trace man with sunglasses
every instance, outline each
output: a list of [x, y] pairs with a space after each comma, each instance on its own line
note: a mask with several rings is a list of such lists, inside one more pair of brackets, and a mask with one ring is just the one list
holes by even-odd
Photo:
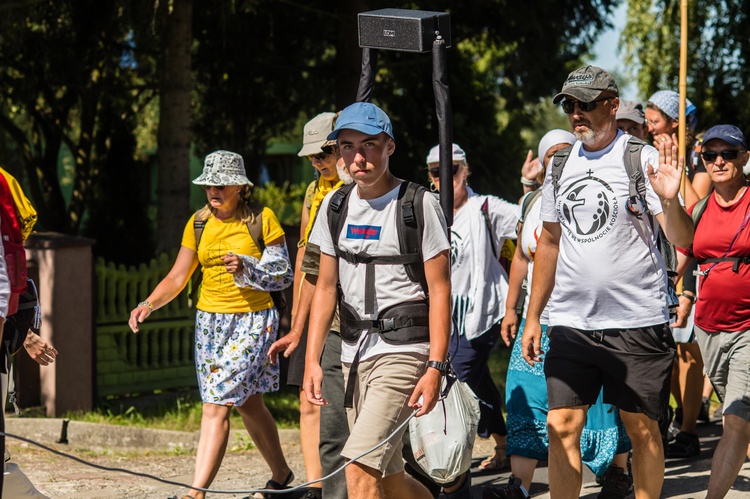
[[[695, 333], [704, 361], [704, 368], [723, 404], [723, 435], [715, 450], [706, 498], [711, 499], [724, 497], [736, 479], [746, 457], [750, 455], [750, 380], [748, 369], [750, 363], [750, 226], [750, 196], [743, 169], [750, 156], [746, 139], [741, 130], [733, 125], [716, 125], [705, 133], [701, 156], [714, 189], [710, 195], [691, 208], [695, 221], [695, 238], [687, 254], [697, 260], [700, 268], [699, 294], [695, 307]], [[682, 262], [679, 270], [683, 272], [689, 261]]]
[[657, 499], [660, 495], [664, 476], [664, 460], [658, 423], [667, 407], [674, 346], [669, 326], [667, 275], [663, 259], [657, 249], [655, 229], [651, 222], [655, 218], [673, 244], [683, 245], [692, 243], [692, 223], [678, 197], [682, 164], [677, 159], [676, 147], [661, 145], [659, 151], [644, 144], [640, 159], [646, 192], [631, 196], [624, 158], [629, 137], [617, 129], [616, 117], [620, 102], [618, 88], [613, 78], [600, 67], [586, 66], [570, 73], [554, 103], [561, 103], [577, 140], [569, 151], [566, 166], [554, 180], [551, 168], [543, 186], [541, 215], [543, 229], [538, 242], [532, 288], [523, 340], [524, 358], [532, 365], [542, 357], [540, 315], [549, 300], [549, 351], [544, 359], [549, 401], [548, 417], [550, 494], [552, 498], [578, 498], [582, 481], [579, 443], [587, 411], [603, 387], [605, 402], [618, 408], [633, 445], [633, 479], [637, 497]]

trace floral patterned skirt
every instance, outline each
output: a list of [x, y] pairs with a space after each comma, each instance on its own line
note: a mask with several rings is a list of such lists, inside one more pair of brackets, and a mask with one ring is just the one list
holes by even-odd
[[255, 312], [227, 314], [206, 312], [198, 310], [196, 316], [195, 343], [195, 358], [199, 387], [203, 402], [227, 406], [242, 405], [253, 394], [273, 392], [279, 389], [279, 367], [271, 364], [268, 355], [268, 350], [277, 337], [279, 317], [276, 307], [271, 308]]

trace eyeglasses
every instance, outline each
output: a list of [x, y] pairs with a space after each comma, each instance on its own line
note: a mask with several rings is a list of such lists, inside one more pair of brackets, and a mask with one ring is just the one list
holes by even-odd
[[[430, 175], [434, 178], [439, 178], [440, 168], [438, 167], [433, 167], [435, 168], [430, 168], [429, 171]], [[461, 165], [458, 163], [453, 163], [452, 168], [452, 174], [454, 177], [457, 173]]]
[[319, 160], [317, 161], [322, 161], [326, 159], [331, 153], [329, 152], [324, 152], [312, 155], [307, 155], [307, 159], [311, 162], [315, 159]]
[[736, 150], [723, 150], [719, 152], [713, 151], [703, 151], [700, 153], [702, 157], [705, 161], [711, 162], [715, 162], [715, 161], [719, 155], [725, 160], [732, 160], [737, 158], [739, 153], [743, 153], [748, 151]]
[[201, 188], [206, 191], [208, 191], [212, 188], [213, 188], [220, 191], [224, 189], [227, 186], [221, 186], [205, 185], [201, 185]]
[[585, 112], [589, 112], [595, 110], [598, 102], [614, 99], [614, 97], [604, 97], [588, 102], [586, 102], [573, 99], [564, 99], [561, 103], [562, 110], [566, 114], [572, 114], [574, 110], [574, 105], [577, 103], [581, 111]]

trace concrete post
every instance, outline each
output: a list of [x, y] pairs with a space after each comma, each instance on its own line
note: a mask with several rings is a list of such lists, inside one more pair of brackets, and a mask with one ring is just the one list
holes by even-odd
[[92, 248], [95, 240], [56, 233], [35, 233], [30, 235], [25, 245], [28, 260], [38, 268], [39, 279], [37, 283], [43, 315], [41, 337], [55, 346], [59, 353], [55, 363], [40, 370], [40, 385], [41, 401], [48, 417], [58, 417], [67, 411], [92, 409], [94, 397], [95, 340], [94, 336], [93, 297], [93, 271]]

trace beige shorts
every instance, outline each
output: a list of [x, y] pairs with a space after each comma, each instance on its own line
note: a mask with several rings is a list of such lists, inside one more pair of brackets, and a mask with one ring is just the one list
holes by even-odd
[[[406, 420], [413, 411], [407, 404], [419, 379], [425, 372], [428, 356], [416, 353], [388, 353], [359, 362], [357, 384], [354, 390], [354, 407], [347, 410], [350, 435], [340, 455], [350, 460], [369, 450], [384, 440], [401, 424]], [[356, 460], [361, 464], [380, 471], [385, 477], [405, 470], [402, 455], [402, 436], [409, 426], [405, 426], [384, 445]], [[344, 379], [348, 380], [351, 364], [343, 363], [342, 367]]]

